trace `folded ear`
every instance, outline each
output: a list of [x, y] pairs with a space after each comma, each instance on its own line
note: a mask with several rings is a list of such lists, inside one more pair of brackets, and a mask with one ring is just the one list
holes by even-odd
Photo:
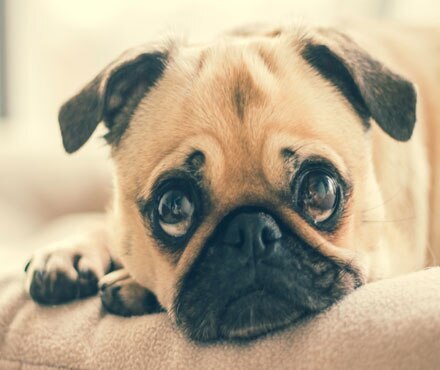
[[306, 41], [302, 50], [302, 55], [309, 64], [314, 68], [325, 78], [334, 84], [367, 123], [370, 117], [374, 119], [381, 128], [389, 135], [398, 141], [406, 141], [411, 138], [416, 120], [416, 93], [413, 85], [403, 77], [394, 73], [381, 63], [372, 57], [347, 36], [331, 29], [320, 29], [312, 38]]
[[167, 60], [167, 53], [163, 51], [140, 49], [132, 49], [125, 53], [101, 72], [98, 76], [87, 85], [76, 95], [66, 102], [61, 108], [59, 114], [59, 120], [64, 148], [68, 153], [72, 153], [79, 149], [90, 137], [99, 123], [103, 120], [109, 131], [105, 137], [109, 143], [117, 144], [128, 126], [131, 116], [142, 98], [153, 86], [163, 73]]

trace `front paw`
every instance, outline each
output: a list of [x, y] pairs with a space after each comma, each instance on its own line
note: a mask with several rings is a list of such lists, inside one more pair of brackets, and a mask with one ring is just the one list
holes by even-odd
[[103, 267], [102, 261], [96, 259], [94, 255], [85, 255], [80, 253], [76, 248], [71, 247], [69, 248], [52, 248], [48, 250], [37, 251], [33, 257], [28, 263], [25, 269], [27, 274], [26, 279], [26, 288], [32, 299], [42, 304], [57, 304], [67, 302], [79, 298], [87, 297], [96, 294], [98, 290], [98, 281], [108, 267]]
[[155, 296], [152, 292], [136, 283], [124, 270], [118, 270], [106, 275], [100, 282], [100, 291], [102, 303], [107, 311], [116, 315], [125, 316], [134, 316], [155, 313], [163, 311]]

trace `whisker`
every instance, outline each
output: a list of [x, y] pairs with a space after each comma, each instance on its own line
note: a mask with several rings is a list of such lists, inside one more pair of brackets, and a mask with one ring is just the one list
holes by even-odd
[[406, 218], [390, 220], [362, 220], [363, 223], [386, 223], [399, 222], [403, 222], [414, 221], [417, 219], [414, 217], [410, 217], [412, 218]]
[[364, 210], [361, 212], [365, 213], [376, 209], [383, 206], [388, 203], [392, 200], [396, 198], [399, 193], [400, 195], [401, 191], [402, 190], [399, 190], [391, 196], [389, 197], [380, 204]]

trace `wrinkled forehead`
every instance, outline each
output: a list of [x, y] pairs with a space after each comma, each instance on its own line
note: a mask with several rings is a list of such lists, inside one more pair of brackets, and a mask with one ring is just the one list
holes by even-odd
[[[120, 171], [126, 172], [121, 176], [131, 178], [132, 188], [143, 193], [150, 191], [154, 182], [162, 173], [185, 164], [194, 152], [201, 152], [204, 157], [205, 175], [213, 187], [229, 178], [233, 179], [234, 193], [239, 193], [240, 185], [244, 192], [260, 192], [259, 188], [266, 189], [276, 186], [283, 181], [286, 150], [293, 152], [298, 156], [318, 155], [330, 159], [343, 174], [355, 159], [353, 155], [357, 137], [362, 138], [362, 126], [357, 117], [331, 86], [313, 72], [300, 55], [298, 48], [287, 36], [271, 38], [232, 39], [211, 46], [177, 49], [171, 58], [164, 75], [157, 85], [140, 104], [115, 155]], [[342, 139], [349, 132], [354, 138], [350, 144]]]

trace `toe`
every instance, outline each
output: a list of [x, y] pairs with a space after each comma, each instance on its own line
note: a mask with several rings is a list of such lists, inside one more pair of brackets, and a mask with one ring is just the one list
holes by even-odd
[[78, 273], [77, 288], [78, 292], [78, 297], [82, 298], [85, 297], [91, 296], [96, 294], [98, 290], [98, 280], [96, 274], [91, 270], [80, 270]]
[[101, 300], [104, 307], [107, 311], [111, 313], [116, 315], [128, 317], [132, 315], [131, 311], [126, 307], [120, 294], [121, 288], [120, 284], [115, 286], [110, 286], [105, 289], [101, 289]]
[[36, 301], [43, 304], [55, 304], [71, 300], [75, 298], [76, 294], [75, 282], [72, 280], [62, 272], [58, 271], [54, 272], [50, 272], [42, 270], [38, 270], [33, 273], [32, 283], [31, 281], [29, 292], [32, 298]]

